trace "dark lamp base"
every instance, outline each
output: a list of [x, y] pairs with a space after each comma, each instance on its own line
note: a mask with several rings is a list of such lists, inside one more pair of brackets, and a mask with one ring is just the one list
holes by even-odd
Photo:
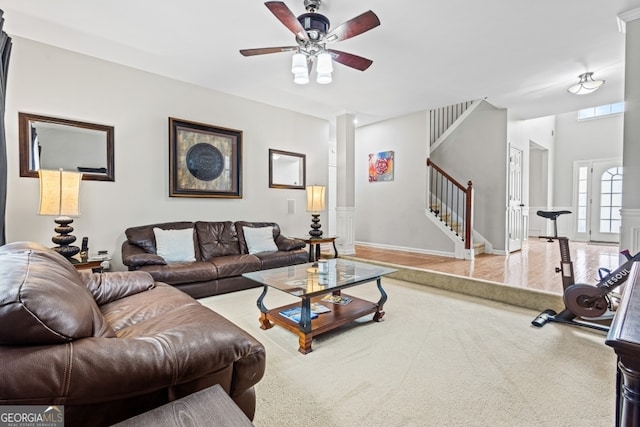
[[321, 229], [321, 225], [319, 221], [319, 214], [312, 214], [312, 221], [311, 228], [313, 228], [309, 231], [309, 235], [313, 237], [318, 238], [322, 236], [323, 232]]
[[71, 246], [70, 244], [76, 241], [76, 237], [70, 234], [75, 229], [69, 225], [73, 222], [73, 219], [66, 217], [59, 217], [54, 220], [58, 225], [53, 229], [60, 234], [52, 236], [52, 242], [58, 244], [58, 246], [51, 248], [56, 252], [67, 258], [71, 258], [72, 257], [80, 252], [80, 248], [76, 246]]

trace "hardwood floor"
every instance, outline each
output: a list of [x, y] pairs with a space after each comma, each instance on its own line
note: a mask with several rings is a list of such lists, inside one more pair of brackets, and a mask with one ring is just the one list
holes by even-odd
[[[518, 287], [541, 290], [562, 295], [562, 281], [559, 273], [555, 273], [555, 268], [560, 266], [560, 255], [558, 242], [550, 243], [543, 239], [531, 238], [524, 242], [523, 249], [507, 256], [482, 254], [472, 261], [408, 252], [383, 249], [357, 245], [355, 257], [365, 260], [372, 260], [396, 264], [496, 282]], [[618, 245], [600, 245], [571, 241], [570, 246], [573, 265], [575, 282], [594, 285], [599, 281], [598, 268], [616, 269], [620, 264]]]

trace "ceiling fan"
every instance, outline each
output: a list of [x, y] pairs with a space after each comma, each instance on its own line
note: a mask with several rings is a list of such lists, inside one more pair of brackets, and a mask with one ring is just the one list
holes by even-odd
[[295, 83], [307, 83], [309, 71], [315, 61], [319, 84], [331, 82], [332, 60], [363, 72], [374, 62], [366, 58], [353, 54], [332, 49], [327, 49], [325, 45], [351, 38], [377, 27], [380, 23], [378, 17], [370, 10], [359, 15], [331, 30], [329, 19], [317, 12], [322, 0], [304, 0], [304, 5], [307, 12], [297, 17], [291, 11], [282, 1], [269, 1], [264, 3], [267, 7], [295, 36], [297, 46], [272, 47], [240, 50], [242, 56], [249, 56], [294, 51], [292, 71], [295, 75]]

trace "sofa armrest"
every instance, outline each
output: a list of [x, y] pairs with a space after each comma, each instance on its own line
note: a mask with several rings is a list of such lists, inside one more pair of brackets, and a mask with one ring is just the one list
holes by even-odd
[[103, 305], [130, 295], [149, 290], [155, 286], [154, 278], [147, 272], [139, 271], [96, 273], [89, 272], [84, 270], [80, 272], [82, 281], [92, 294], [98, 305]]
[[[115, 338], [84, 338], [64, 344], [41, 346], [0, 346], [3, 362], [3, 379], [0, 383], [0, 394], [3, 404], [46, 404], [81, 405], [115, 401], [143, 395], [183, 384], [201, 388], [211, 385], [206, 383], [206, 378], [225, 375], [219, 382], [229, 387], [230, 396], [239, 395], [263, 378], [265, 367], [265, 348], [250, 335], [205, 307], [195, 303], [175, 310], [170, 315], [159, 318], [155, 328], [146, 321], [141, 323], [135, 336]], [[187, 387], [186, 393], [196, 391]]]
[[275, 241], [278, 250], [285, 251], [290, 251], [303, 248], [307, 245], [303, 240], [294, 238], [288, 238], [280, 234]]
[[124, 241], [122, 245], [122, 258], [123, 264], [127, 266], [129, 270], [135, 270], [140, 267], [146, 265], [166, 265], [166, 261], [161, 256], [147, 252], [142, 248], [127, 241]]

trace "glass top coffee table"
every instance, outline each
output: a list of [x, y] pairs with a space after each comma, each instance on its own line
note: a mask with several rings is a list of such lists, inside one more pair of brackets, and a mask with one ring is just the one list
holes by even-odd
[[[383, 306], [388, 297], [382, 286], [381, 276], [397, 271], [391, 268], [337, 258], [326, 260], [329, 271], [325, 274], [318, 274], [317, 263], [303, 264], [248, 273], [242, 275], [265, 286], [257, 301], [257, 305], [261, 312], [260, 321], [262, 329], [269, 329], [276, 324], [298, 335], [299, 341], [299, 351], [304, 354], [312, 351], [311, 345], [313, 337], [348, 323], [363, 316], [373, 313], [373, 321], [380, 322], [384, 315]], [[341, 293], [344, 289], [376, 280], [380, 298], [377, 302], [372, 302]], [[274, 288], [300, 298], [302, 301], [268, 310], [263, 302], [269, 288]]]

